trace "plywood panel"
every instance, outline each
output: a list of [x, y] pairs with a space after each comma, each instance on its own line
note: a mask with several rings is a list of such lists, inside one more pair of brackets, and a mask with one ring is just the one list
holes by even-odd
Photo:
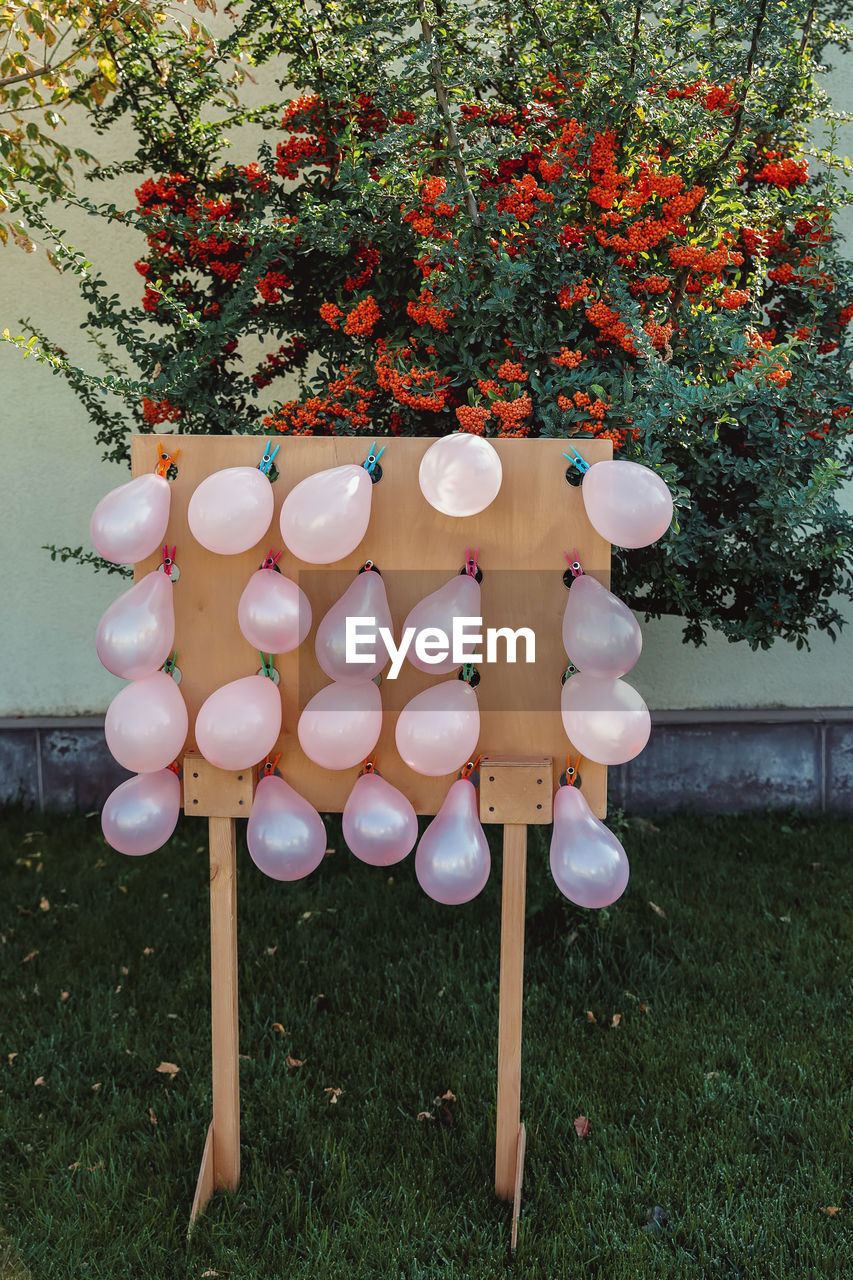
[[[345, 560], [327, 567], [305, 565], [285, 550], [278, 565], [308, 592], [314, 617], [311, 634], [297, 652], [278, 657], [284, 709], [280, 770], [321, 812], [341, 811], [359, 770], [328, 772], [313, 765], [300, 751], [295, 731], [300, 709], [328, 680], [315, 661], [313, 643], [317, 624], [368, 557], [383, 571], [397, 634], [410, 607], [463, 566], [466, 546], [479, 547], [484, 626], [532, 626], [536, 636], [536, 664], [484, 664], [478, 694], [483, 718], [479, 752], [497, 757], [554, 757], [554, 786], [571, 749], [560, 720], [560, 677], [567, 664], [560, 636], [565, 597], [563, 552], [577, 548], [585, 568], [607, 581], [611, 549], [587, 521], [579, 488], [566, 483], [562, 440], [494, 440], [505, 473], [499, 496], [484, 513], [460, 520], [440, 515], [422, 498], [417, 479], [420, 459], [433, 440], [389, 438], [382, 458], [383, 478], [374, 486], [371, 522], [361, 546]], [[176, 545], [181, 577], [175, 588], [176, 644], [191, 727], [187, 747], [192, 750], [194, 717], [203, 700], [219, 685], [258, 670], [261, 661], [238, 629], [237, 606], [241, 592], [270, 547], [283, 547], [278, 518], [284, 496], [308, 474], [343, 463], [364, 461], [370, 441], [352, 437], [280, 437], [274, 520], [267, 535], [249, 552], [224, 558], [206, 551], [190, 536], [186, 516], [188, 501], [202, 478], [225, 467], [257, 464], [263, 453], [263, 436], [163, 436], [165, 447], [181, 446], [178, 477], [173, 483], [168, 541]], [[408, 699], [440, 677], [420, 673], [406, 663], [398, 680], [382, 682], [385, 723], [377, 750], [377, 768], [424, 813], [436, 813], [455, 774], [432, 780], [413, 773], [398, 757], [394, 742], [395, 715]], [[603, 817], [606, 806], [606, 769], [583, 761], [583, 789], [594, 812]], [[158, 436], [136, 436], [132, 443], [133, 475], [155, 470]], [[577, 441], [578, 450], [590, 463], [612, 456], [608, 441]], [[157, 566], [156, 555], [135, 567], [137, 578]]]

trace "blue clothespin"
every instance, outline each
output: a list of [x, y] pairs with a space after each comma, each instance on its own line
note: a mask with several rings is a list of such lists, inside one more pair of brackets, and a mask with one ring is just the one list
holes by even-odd
[[379, 452], [375, 452], [376, 448], [375, 441], [371, 446], [370, 451], [367, 458], [363, 464], [364, 469], [368, 470], [368, 473], [372, 474], [378, 461], [387, 446], [383, 445]]
[[273, 462], [280, 448], [280, 444], [270, 453], [271, 441], [265, 445], [265, 451], [262, 459], [257, 468], [264, 474], [268, 476], [273, 465]]
[[569, 445], [571, 454], [563, 452], [563, 456], [579, 469], [578, 470], [585, 474], [589, 469], [590, 464], [575, 450], [573, 446]]

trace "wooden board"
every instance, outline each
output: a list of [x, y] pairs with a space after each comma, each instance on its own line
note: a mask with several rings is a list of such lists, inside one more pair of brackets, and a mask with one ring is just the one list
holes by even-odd
[[[567, 483], [563, 440], [493, 440], [503, 465], [503, 485], [495, 501], [481, 514], [463, 519], [442, 516], [426, 502], [418, 486], [418, 467], [432, 439], [388, 438], [381, 462], [384, 477], [374, 486], [371, 521], [363, 543], [346, 559], [327, 567], [305, 565], [285, 549], [278, 566], [307, 590], [313, 611], [312, 634], [296, 652], [276, 657], [284, 703], [280, 769], [287, 780], [322, 812], [341, 812], [359, 768], [329, 773], [303, 756], [295, 732], [301, 708], [328, 680], [316, 662], [313, 645], [316, 626], [368, 557], [383, 571], [396, 633], [412, 606], [463, 566], [466, 547], [478, 547], [483, 574], [482, 609], [485, 626], [533, 627], [536, 637], [536, 663], [484, 664], [478, 692], [482, 722], [479, 752], [496, 757], [554, 757], [554, 788], [571, 749], [560, 719], [560, 678], [568, 662], [561, 642], [561, 622], [566, 599], [564, 551], [578, 550], [583, 566], [608, 584], [610, 548], [587, 521], [580, 489]], [[225, 467], [257, 464], [263, 455], [264, 436], [134, 436], [131, 459], [134, 476], [156, 469], [158, 438], [169, 452], [180, 446], [178, 478], [173, 482], [168, 540], [182, 574], [175, 588], [176, 644], [191, 727], [186, 749], [194, 749], [194, 717], [205, 698], [220, 685], [259, 670], [260, 659], [239, 631], [236, 609], [242, 590], [270, 547], [283, 547], [278, 516], [284, 496], [306, 475], [347, 462], [363, 462], [371, 441], [354, 437], [279, 437], [274, 519], [267, 534], [251, 551], [231, 557], [206, 552], [190, 535], [186, 516], [189, 499], [203, 478]], [[385, 725], [377, 748], [377, 769], [408, 796], [419, 813], [435, 814], [456, 774], [434, 779], [415, 774], [399, 759], [393, 739], [397, 712], [413, 695], [441, 678], [419, 672], [406, 663], [397, 681], [382, 680]], [[606, 768], [583, 761], [583, 791], [598, 817], [606, 811]], [[612, 456], [609, 441], [576, 441], [579, 453], [591, 463]], [[157, 555], [134, 567], [137, 579], [158, 565]]]

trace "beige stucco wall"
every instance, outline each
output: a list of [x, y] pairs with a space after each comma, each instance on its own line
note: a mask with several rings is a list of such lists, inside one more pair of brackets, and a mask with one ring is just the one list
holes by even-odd
[[[86, 414], [67, 386], [45, 366], [21, 359], [20, 353], [5, 344], [0, 345], [0, 422], [4, 467], [0, 529], [2, 533], [2, 600], [0, 604], [0, 716], [75, 715], [103, 712], [121, 683], [101, 667], [94, 653], [93, 632], [103, 610], [123, 587], [122, 580], [72, 565], [53, 564], [41, 544], [88, 545], [88, 521], [93, 507], [102, 494], [127, 478], [126, 471], [99, 463]], [[835, 644], [818, 636], [809, 654], [781, 644], [766, 654], [715, 638], [703, 649], [682, 646], [677, 618], [646, 626], [644, 653], [631, 678], [653, 708], [853, 706], [853, 667], [850, 638]], [[80, 326], [86, 318], [72, 279], [55, 273], [42, 253], [28, 256], [13, 248], [0, 251], [0, 327], [14, 330], [23, 315], [60, 342], [81, 363], [95, 363]], [[142, 282], [131, 266], [140, 249], [133, 233], [117, 227], [107, 232], [99, 221], [73, 212], [56, 215], [72, 243], [83, 249], [114, 287], [131, 299], [139, 296]], [[123, 132], [87, 142], [81, 133], [79, 145], [89, 145], [105, 164], [124, 157], [130, 142]], [[840, 69], [829, 78], [837, 106], [853, 108], [853, 85]], [[115, 184], [108, 197], [120, 206], [130, 202], [132, 184]], [[841, 142], [842, 153], [853, 153], [853, 128]], [[853, 214], [847, 213], [846, 230], [853, 246]]]

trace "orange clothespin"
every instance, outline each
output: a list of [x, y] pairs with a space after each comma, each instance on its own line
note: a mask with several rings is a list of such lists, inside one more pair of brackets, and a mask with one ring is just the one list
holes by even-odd
[[263, 777], [271, 776], [275, 771], [281, 758], [281, 751], [272, 758], [272, 753], [269, 754], [263, 764]]
[[572, 763], [570, 754], [567, 754], [566, 780], [567, 786], [574, 786], [578, 778], [581, 756], [579, 752], [575, 759], [574, 763]]
[[362, 768], [359, 776], [361, 776], [375, 772], [376, 758], [376, 753], [374, 752], [371, 756], [367, 757], [363, 762]]
[[464, 779], [470, 779], [470, 776], [477, 770], [483, 755], [477, 755], [476, 759], [465, 764], [460, 772], [460, 777]]
[[161, 441], [158, 441], [158, 451], [159, 459], [155, 469], [158, 476], [165, 478], [171, 465], [174, 465], [181, 451], [180, 449], [176, 449], [174, 453], [170, 455], [166, 453]]

